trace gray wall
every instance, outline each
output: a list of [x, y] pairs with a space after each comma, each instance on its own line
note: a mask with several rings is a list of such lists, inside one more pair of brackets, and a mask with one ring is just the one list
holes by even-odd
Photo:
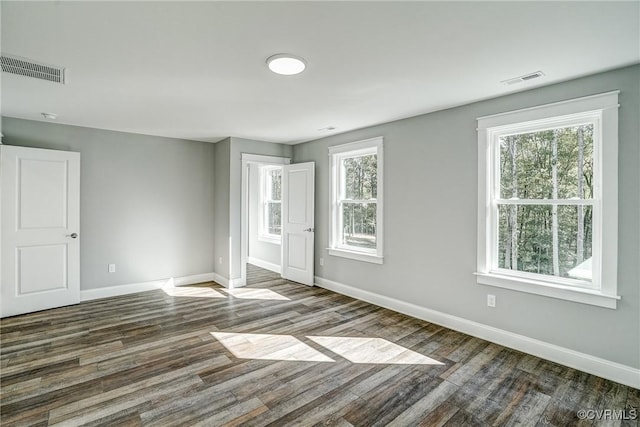
[[[316, 275], [378, 294], [394, 298], [634, 367], [640, 367], [640, 238], [640, 204], [639, 200], [640, 164], [639, 123], [640, 66], [634, 66], [558, 84], [343, 134], [295, 146], [294, 162], [316, 161]], [[477, 203], [477, 117], [608, 91], [621, 89], [619, 119], [619, 293], [623, 298], [614, 310], [475, 284], [473, 273], [476, 269]], [[329, 186], [327, 147], [377, 136], [384, 136], [385, 182], [384, 265], [377, 265], [327, 255]], [[497, 295], [497, 307], [492, 309], [486, 306], [486, 293]], [[324, 257], [324, 266], [319, 266], [318, 257]]]
[[[81, 289], [88, 289], [213, 272], [214, 162], [214, 144], [108, 131], [3, 117], [4, 144], [81, 152], [81, 222], [80, 229], [81, 261]], [[116, 273], [108, 273], [108, 263], [116, 263]]]
[[272, 264], [281, 265], [281, 244], [265, 241], [259, 239], [259, 227], [261, 206], [260, 201], [260, 166], [252, 163], [249, 168], [249, 182], [248, 209], [249, 213], [248, 230], [248, 256], [260, 260], [265, 261]]
[[231, 139], [227, 138], [215, 144], [215, 203], [213, 216], [212, 220], [215, 219], [214, 259], [215, 265], [214, 271], [225, 278], [229, 278], [230, 267], [229, 244], [229, 212], [230, 194], [229, 190], [230, 186], [230, 155]]

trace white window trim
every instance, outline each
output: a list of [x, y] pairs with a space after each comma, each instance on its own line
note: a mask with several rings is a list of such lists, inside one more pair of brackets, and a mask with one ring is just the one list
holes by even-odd
[[[494, 286], [544, 296], [615, 309], [620, 298], [617, 294], [618, 187], [618, 91], [605, 93], [509, 112], [478, 118], [478, 213], [477, 270], [476, 275], [478, 284]], [[541, 275], [520, 274], [495, 268], [492, 264], [495, 259], [494, 236], [496, 226], [493, 219], [491, 176], [495, 154], [493, 139], [506, 129], [524, 131], [542, 126], [553, 127], [554, 123], [567, 123], [569, 115], [578, 120], [587, 117], [595, 121], [594, 132], [599, 132], [599, 145], [594, 147], [594, 178], [596, 198], [594, 197], [593, 280], [597, 288], [577, 287], [578, 281]]]
[[[282, 170], [282, 166], [272, 165], [264, 165], [259, 167], [260, 175], [260, 211], [258, 240], [264, 242], [277, 244], [281, 244], [282, 239], [281, 235], [272, 234], [267, 231], [268, 227], [266, 226], [268, 219], [266, 210], [267, 200], [266, 196], [267, 190], [267, 175], [268, 171], [279, 169]], [[282, 205], [282, 201], [280, 201], [281, 207]]]
[[[378, 264], [383, 264], [383, 223], [383, 190], [384, 184], [383, 169], [383, 136], [370, 139], [329, 147], [330, 171], [330, 209], [329, 246], [328, 251], [329, 255]], [[338, 174], [339, 160], [342, 158], [376, 153], [377, 157], [377, 188], [376, 211], [376, 250], [359, 250], [339, 245], [339, 231], [337, 226], [340, 222], [337, 199], [340, 192]]]

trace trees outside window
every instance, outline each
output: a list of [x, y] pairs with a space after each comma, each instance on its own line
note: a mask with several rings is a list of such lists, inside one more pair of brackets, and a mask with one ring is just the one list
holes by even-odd
[[282, 188], [282, 168], [278, 166], [263, 166], [260, 168], [261, 184], [261, 215], [259, 237], [263, 240], [278, 242], [281, 240], [281, 210]]
[[501, 136], [496, 142], [499, 146], [499, 180], [500, 194], [495, 200], [498, 213], [498, 267], [506, 269], [553, 276], [579, 278], [591, 282], [591, 266], [585, 264], [582, 275], [576, 276], [574, 269], [592, 257], [594, 192], [593, 183], [593, 123], [586, 122], [575, 126]]
[[343, 158], [340, 163], [341, 173], [344, 177], [344, 191], [339, 200], [339, 209], [342, 222], [342, 231], [339, 236], [342, 245], [368, 249], [376, 249], [377, 174], [377, 154], [371, 154], [354, 157]]

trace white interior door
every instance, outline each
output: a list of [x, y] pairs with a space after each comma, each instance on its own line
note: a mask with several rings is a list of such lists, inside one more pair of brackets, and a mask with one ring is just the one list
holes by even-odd
[[283, 166], [282, 183], [282, 277], [286, 279], [312, 286], [314, 282], [314, 188], [315, 162], [309, 162]]
[[4, 317], [73, 304], [80, 303], [79, 266], [79, 243], [80, 153], [48, 150], [2, 145], [0, 149], [1, 235], [0, 316]]

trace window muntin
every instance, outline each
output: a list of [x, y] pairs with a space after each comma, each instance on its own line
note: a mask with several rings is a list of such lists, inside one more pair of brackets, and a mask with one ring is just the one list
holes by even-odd
[[382, 202], [381, 193], [382, 151], [382, 137], [329, 148], [332, 168], [331, 181], [332, 194], [330, 254], [380, 263], [382, 258]]
[[261, 216], [259, 237], [263, 239], [274, 241], [280, 241], [281, 237], [281, 216], [282, 182], [282, 168], [277, 166], [263, 166], [260, 168], [261, 184]]

